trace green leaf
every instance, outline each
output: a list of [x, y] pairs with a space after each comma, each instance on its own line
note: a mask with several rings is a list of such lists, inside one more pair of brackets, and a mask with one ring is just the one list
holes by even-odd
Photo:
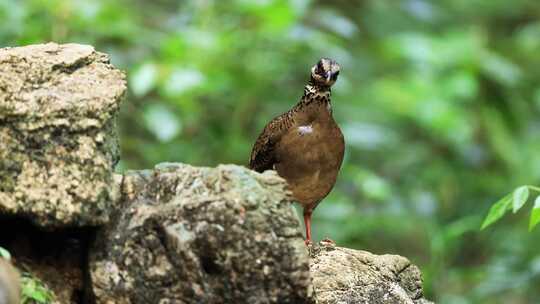
[[530, 220], [529, 225], [529, 231], [532, 231], [537, 224], [540, 223], [540, 194], [535, 200], [533, 208], [531, 212]]
[[516, 188], [513, 193], [513, 213], [515, 213], [524, 205], [528, 198], [529, 194], [529, 190], [527, 186], [523, 186]]
[[36, 301], [40, 303], [47, 303], [47, 299], [48, 299], [46, 292], [42, 290], [38, 289], [34, 290], [34, 291], [32, 295], [32, 298]]
[[483, 223], [482, 222], [481, 230], [485, 229], [487, 227], [500, 219], [508, 210], [511, 205], [512, 201], [512, 195], [508, 194], [493, 205], [490, 209]]
[[34, 303], [42, 303], [46, 304], [51, 302], [53, 298], [53, 294], [51, 292], [42, 282], [28, 274], [29, 273], [24, 273], [21, 282], [21, 294], [23, 301], [21, 302], [25, 303], [29, 302]]
[[4, 258], [5, 259], [10, 260], [11, 258], [11, 254], [5, 249], [1, 247], [0, 248], [0, 257]]

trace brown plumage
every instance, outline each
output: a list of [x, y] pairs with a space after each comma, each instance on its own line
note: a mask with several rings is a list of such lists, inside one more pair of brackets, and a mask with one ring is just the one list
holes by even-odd
[[311, 214], [322, 199], [330, 192], [334, 185], [343, 159], [344, 151], [344, 138], [332, 115], [330, 96], [331, 87], [337, 79], [340, 68], [336, 62], [330, 59], [323, 58], [311, 70], [311, 78], [304, 90], [304, 94], [301, 99], [293, 108], [272, 120], [266, 126], [256, 141], [251, 153], [250, 168], [259, 172], [274, 169], [286, 180], [292, 191], [295, 200], [303, 206], [306, 231], [306, 242], [311, 242]]

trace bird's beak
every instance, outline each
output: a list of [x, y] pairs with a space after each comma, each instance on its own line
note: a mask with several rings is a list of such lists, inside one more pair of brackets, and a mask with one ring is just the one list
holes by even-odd
[[330, 82], [330, 81], [332, 77], [332, 73], [331, 72], [327, 72], [326, 75], [326, 81], [329, 82]]

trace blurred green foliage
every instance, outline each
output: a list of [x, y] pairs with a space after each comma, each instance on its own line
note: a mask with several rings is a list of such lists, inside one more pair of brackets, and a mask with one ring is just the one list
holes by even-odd
[[40, 280], [29, 273], [23, 273], [21, 280], [21, 304], [46, 304], [53, 303], [55, 299], [53, 292]]
[[408, 257], [423, 269], [426, 295], [440, 303], [538, 303], [540, 299], [540, 228], [528, 234], [526, 213], [504, 217], [498, 225], [478, 231], [492, 202], [520, 184], [540, 185], [540, 2], [536, 0], [403, 0], [346, 0], [328, 1], [303, 0], [169, 1], [0, 0], [0, 46], [11, 46], [50, 41], [87, 43], [112, 56], [112, 63], [127, 71], [130, 91], [121, 113], [122, 157], [119, 170], [151, 167], [162, 160], [212, 166], [221, 163], [247, 164], [251, 146], [265, 123], [298, 101], [312, 65], [322, 56], [332, 57], [342, 65], [342, 72], [333, 92], [334, 113], [343, 130], [347, 144], [346, 157], [336, 188], [315, 212], [314, 232], [317, 239], [330, 235], [338, 244], [380, 253], [397, 253]]
[[[21, 304], [45, 304], [52, 303], [55, 297], [52, 291], [40, 280], [29, 273], [23, 272], [21, 279], [20, 285], [21, 291], [20, 289]], [[9, 251], [2, 247], [0, 247], [0, 258], [3, 258], [9, 261], [11, 260], [11, 255]], [[4, 269], [0, 269], [0, 270], [5, 271]]]

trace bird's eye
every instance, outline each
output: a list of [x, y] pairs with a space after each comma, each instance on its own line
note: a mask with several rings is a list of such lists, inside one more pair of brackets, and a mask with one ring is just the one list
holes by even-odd
[[317, 74], [321, 75], [324, 74], [324, 70], [322, 64], [322, 62], [320, 62], [317, 64], [317, 68], [316, 70]]

